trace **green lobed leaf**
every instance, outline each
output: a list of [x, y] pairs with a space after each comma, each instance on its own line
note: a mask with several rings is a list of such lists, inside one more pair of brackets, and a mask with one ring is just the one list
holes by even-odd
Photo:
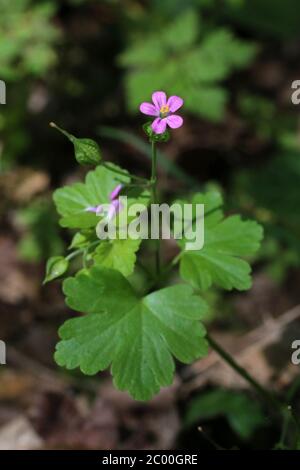
[[164, 62], [167, 54], [175, 49], [175, 51], [184, 50], [194, 42], [199, 32], [199, 17], [193, 10], [189, 10], [176, 18], [174, 22], [170, 23], [167, 27], [163, 28], [155, 34], [148, 37], [144, 37], [143, 41], [136, 41], [130, 48], [125, 51], [119, 59], [119, 64], [127, 66], [136, 66], [141, 67], [159, 65]]
[[35, 75], [39, 77], [43, 76], [57, 61], [57, 55], [54, 49], [54, 45], [60, 37], [59, 29], [55, 25], [53, 21], [57, 7], [53, 2], [40, 2], [34, 3], [27, 0], [19, 0], [15, 2], [11, 2], [6, 0], [0, 0], [0, 7], [1, 11], [0, 20], [0, 49], [1, 79], [10, 80], [22, 79], [29, 76]]
[[213, 283], [222, 288], [229, 290], [235, 288], [239, 290], [245, 290], [251, 287], [251, 268], [248, 262], [240, 258], [252, 255], [258, 250], [263, 234], [262, 227], [254, 221], [247, 220], [243, 221], [239, 215], [233, 215], [225, 219], [221, 210], [211, 210], [213, 201], [221, 200], [220, 196], [213, 196], [208, 193], [204, 194], [198, 193], [193, 199], [193, 204], [199, 204], [203, 203], [205, 205], [204, 234], [204, 245], [201, 250], [189, 251], [184, 251], [180, 261], [180, 274], [183, 279], [190, 283], [195, 287], [205, 290], [209, 288]]
[[[109, 196], [113, 189], [120, 183], [130, 183], [130, 176], [122, 176], [104, 167], [100, 166], [88, 173], [84, 183], [79, 182], [69, 186], [66, 186], [55, 191], [53, 197], [58, 213], [61, 215], [60, 224], [64, 227], [84, 229], [94, 227], [99, 223], [99, 218], [94, 213], [86, 212], [86, 207], [109, 203]], [[120, 170], [115, 164], [110, 166]]]
[[120, 65], [132, 66], [152, 66], [161, 62], [164, 58], [164, 50], [160, 46], [160, 41], [159, 37], [151, 37], [142, 42], [136, 42], [133, 47], [125, 51], [119, 59]]
[[96, 249], [93, 258], [96, 265], [101, 265], [101, 266], [114, 269], [120, 272], [127, 278], [133, 272], [136, 260], [136, 253], [138, 250], [142, 240], [136, 240], [128, 238], [124, 240], [120, 239], [110, 240], [103, 241]]
[[200, 322], [206, 312], [207, 307], [204, 301], [193, 294], [192, 288], [186, 285], [173, 286], [152, 293], [142, 298], [138, 297], [127, 280], [117, 271], [94, 266], [89, 272], [81, 272], [74, 278], [67, 279], [63, 286], [68, 305], [78, 311], [88, 313], [85, 316], [69, 320], [58, 330], [61, 340], [57, 345], [55, 360], [59, 365], [72, 369], [79, 367], [84, 374], [92, 375], [111, 366], [111, 371], [117, 388], [128, 391], [137, 400], [149, 400], [161, 387], [171, 385], [175, 368], [173, 356], [182, 362], [188, 363], [207, 354], [207, 343], [205, 339], [205, 329]]
[[227, 101], [228, 101], [228, 92], [226, 89], [216, 85], [205, 84], [197, 85], [191, 84], [187, 89], [185, 104], [190, 111], [196, 114], [199, 114], [210, 120], [214, 122], [218, 122], [223, 118]]
[[[230, 76], [235, 70], [246, 67], [254, 58], [257, 52], [256, 45], [238, 38], [227, 28], [202, 28], [201, 16], [193, 10], [188, 10], [183, 13], [175, 16], [171, 21], [166, 22], [158, 33], [141, 31], [142, 40], [134, 42], [122, 55], [120, 59], [121, 64], [127, 68], [125, 82], [128, 106], [131, 111], [137, 112], [140, 103], [155, 90], [167, 90], [169, 95], [175, 94], [184, 97], [185, 103], [185, 110], [204, 117], [212, 121], [217, 122], [223, 119], [229, 94], [222, 82]], [[179, 69], [185, 73], [178, 73]]]
[[208, 82], [219, 81], [225, 79], [235, 69], [245, 67], [254, 59], [257, 49], [255, 45], [240, 40], [235, 37], [229, 29], [221, 28], [210, 32], [206, 35], [201, 45], [189, 51], [184, 60], [185, 66], [188, 76], [193, 83]]
[[180, 51], [185, 49], [190, 46], [194, 43], [198, 35], [200, 28], [200, 17], [194, 9], [190, 9], [185, 12], [177, 16], [173, 22], [168, 25], [168, 27], [162, 30], [161, 39], [161, 43], [166, 47], [167, 51], [170, 50]]
[[69, 246], [69, 249], [81, 248], [87, 246], [89, 243], [89, 238], [85, 233], [81, 232], [76, 232], [73, 237]]

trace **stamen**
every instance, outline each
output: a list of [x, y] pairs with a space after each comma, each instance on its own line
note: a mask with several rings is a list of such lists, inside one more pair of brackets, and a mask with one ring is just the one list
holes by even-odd
[[168, 105], [166, 104], [167, 105], [163, 105], [160, 109], [160, 116], [162, 119], [168, 117], [169, 113], [170, 113], [170, 109]]
[[168, 105], [163, 105], [160, 110], [161, 115], [162, 114], [166, 114], [169, 113], [170, 110]]

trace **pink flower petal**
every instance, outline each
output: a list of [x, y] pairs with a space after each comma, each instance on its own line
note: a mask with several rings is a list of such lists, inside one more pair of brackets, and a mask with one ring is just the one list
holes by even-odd
[[171, 128], [175, 129], [181, 127], [183, 123], [183, 119], [181, 116], [177, 115], [171, 115], [166, 118], [167, 122], [167, 123]]
[[88, 212], [98, 213], [99, 212], [99, 208], [101, 208], [101, 204], [100, 206], [90, 206], [85, 208], [85, 211]]
[[145, 102], [140, 105], [140, 111], [144, 114], [151, 116], [157, 116], [159, 115], [159, 111], [154, 105], [150, 103]]
[[103, 207], [104, 206], [100, 205], [96, 207], [98, 208], [97, 209], [96, 214], [98, 215], [102, 213], [103, 211]]
[[165, 132], [167, 124], [167, 118], [162, 118], [164, 119], [158, 118], [154, 120], [151, 127], [152, 127], [153, 132], [157, 134], [161, 134]]
[[119, 186], [118, 184], [110, 194], [110, 200], [113, 201], [118, 196], [121, 191], [123, 187], [122, 183], [121, 185], [120, 183]]
[[152, 100], [154, 104], [157, 111], [160, 111], [161, 107], [165, 105], [166, 105], [167, 100], [166, 93], [162, 91], [157, 91], [152, 94]]
[[118, 213], [123, 209], [123, 206], [119, 200], [114, 200], [110, 205], [107, 215], [107, 219], [110, 220]]
[[170, 111], [174, 113], [175, 112], [182, 107], [183, 103], [184, 103], [183, 99], [177, 96], [171, 96], [168, 100], [167, 104], [169, 107]]

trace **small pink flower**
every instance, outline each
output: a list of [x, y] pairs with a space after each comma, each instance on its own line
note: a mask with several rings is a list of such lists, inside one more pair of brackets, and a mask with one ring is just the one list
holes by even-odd
[[181, 108], [183, 104], [183, 99], [177, 96], [171, 96], [168, 100], [165, 92], [161, 91], [157, 91], [152, 94], [152, 98], [153, 104], [151, 103], [145, 102], [140, 105], [140, 111], [144, 114], [156, 117], [152, 124], [152, 130], [157, 134], [161, 134], [165, 132], [167, 125], [173, 129], [181, 127], [183, 123], [183, 119], [181, 116], [174, 114], [177, 110]]
[[[111, 202], [109, 205], [107, 215], [107, 219], [110, 220], [118, 213], [122, 210], [123, 207], [121, 203], [118, 198], [119, 194], [124, 186], [122, 184], [118, 184], [113, 190], [110, 194], [109, 198]], [[99, 205], [97, 206], [90, 206], [84, 209], [86, 210], [84, 211], [96, 213], [94, 214], [99, 215], [104, 211], [104, 209], [103, 205]]]

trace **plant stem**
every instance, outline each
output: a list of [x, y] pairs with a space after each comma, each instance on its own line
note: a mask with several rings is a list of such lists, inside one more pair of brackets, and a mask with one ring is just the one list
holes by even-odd
[[69, 261], [75, 257], [83, 252], [83, 249], [80, 249], [76, 250], [65, 257], [65, 259]]
[[69, 261], [78, 255], [82, 254], [83, 253], [87, 250], [89, 251], [90, 249], [91, 248], [98, 245], [101, 241], [102, 240], [97, 240], [92, 242], [87, 246], [89, 247], [80, 248], [74, 251], [68, 255], [67, 255], [65, 259]]
[[289, 413], [286, 412], [284, 415], [283, 420], [282, 428], [281, 433], [280, 440], [276, 447], [276, 448], [281, 449], [282, 449], [285, 447], [285, 443], [288, 432], [290, 417]]
[[130, 178], [133, 180], [138, 181], [142, 183], [146, 183], [149, 184], [149, 181], [145, 178], [133, 175], [130, 174], [124, 171], [117, 169], [108, 162], [102, 162], [102, 164], [101, 165], [111, 171], [122, 176], [125, 176]]
[[[298, 420], [294, 414], [292, 407], [289, 405], [284, 408], [283, 422], [280, 440], [276, 446], [276, 449], [285, 449], [289, 448], [289, 450], [296, 449], [297, 449], [297, 443], [299, 442], [300, 430]], [[290, 447], [286, 441], [289, 436], [288, 437], [289, 431], [288, 433], [291, 422], [292, 423], [294, 424], [295, 432], [295, 441], [293, 445], [293, 447]]]
[[82, 258], [83, 268], [86, 269], [87, 269], [87, 260], [88, 248], [85, 248], [84, 252], [83, 250]]
[[[152, 195], [151, 202], [152, 204], [156, 204], [158, 203], [157, 192], [157, 153], [156, 144], [153, 140], [152, 143], [152, 160], [151, 181], [152, 185], [151, 186], [151, 191]], [[160, 239], [159, 237], [156, 241], [156, 250], [155, 257], [156, 273], [158, 277], [160, 274]]]
[[265, 401], [271, 405], [275, 410], [281, 414], [285, 411], [284, 406], [280, 401], [275, 398], [272, 394], [261, 385], [242, 367], [234, 360], [232, 356], [228, 353], [207, 333], [207, 339], [211, 347], [221, 356], [223, 360], [252, 386]]

